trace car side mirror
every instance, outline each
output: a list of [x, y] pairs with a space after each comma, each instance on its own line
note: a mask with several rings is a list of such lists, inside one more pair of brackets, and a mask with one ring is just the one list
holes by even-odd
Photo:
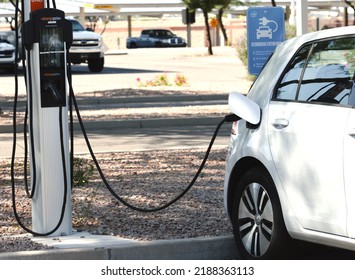
[[84, 29], [87, 31], [94, 32], [94, 30], [93, 29], [88, 27], [89, 28]]
[[260, 123], [261, 119], [261, 110], [259, 106], [253, 101], [244, 95], [240, 93], [236, 92], [233, 92], [229, 94], [229, 96], [228, 103], [231, 111], [236, 115], [249, 123], [253, 125], [257, 125]]

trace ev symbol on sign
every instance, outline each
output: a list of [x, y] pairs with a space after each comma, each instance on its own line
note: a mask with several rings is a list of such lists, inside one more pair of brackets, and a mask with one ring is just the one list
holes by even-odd
[[[272, 34], [278, 30], [278, 24], [276, 21], [268, 19], [264, 16], [265, 17], [259, 18], [259, 24], [260, 24], [256, 31], [256, 38], [258, 39], [263, 38], [267, 38], [272, 39]], [[270, 23], [270, 27], [269, 25]]]

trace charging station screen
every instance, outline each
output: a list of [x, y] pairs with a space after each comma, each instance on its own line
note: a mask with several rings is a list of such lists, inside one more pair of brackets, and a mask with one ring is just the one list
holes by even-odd
[[40, 59], [41, 67], [48, 68], [59, 68], [63, 67], [64, 46], [63, 33], [63, 29], [59, 27], [55, 26], [56, 27], [48, 27], [40, 29]]
[[47, 25], [39, 29], [40, 40], [39, 43], [40, 63], [41, 83], [41, 107], [52, 107], [65, 106], [66, 102], [65, 87], [65, 70], [64, 59], [65, 53], [63, 28], [56, 25], [51, 26]]

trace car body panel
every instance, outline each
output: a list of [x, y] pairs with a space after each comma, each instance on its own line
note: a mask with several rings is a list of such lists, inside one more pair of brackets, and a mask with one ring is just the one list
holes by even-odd
[[9, 43], [4, 42], [0, 42], [0, 68], [6, 66], [11, 66], [13, 67], [15, 63], [15, 49], [13, 45]]
[[[317, 104], [306, 104], [294, 102], [278, 102], [271, 102], [267, 113], [269, 118], [268, 131], [269, 141], [273, 162], [276, 166], [277, 173], [296, 217], [302, 227], [309, 229], [346, 236], [346, 207], [343, 172], [343, 143], [346, 124], [351, 108], [331, 106], [321, 106]], [[277, 123], [284, 119], [288, 124], [284, 126]], [[328, 159], [332, 159], [330, 163]]]
[[72, 60], [76, 63], [86, 62], [89, 58], [103, 58], [105, 50], [104, 46], [102, 42], [102, 37], [98, 34], [94, 32], [85, 30], [79, 23], [75, 20], [70, 19], [73, 25], [73, 41], [69, 51], [71, 55]]
[[3, 68], [7, 70], [12, 69], [14, 69], [15, 64], [17, 63], [16, 59], [15, 50], [15, 32], [13, 31], [5, 32], [7, 31], [3, 31], [1, 32], [0, 33], [0, 68]]
[[347, 153], [344, 153], [344, 171], [345, 191], [346, 195], [347, 215], [348, 220], [347, 223], [347, 228], [348, 236], [355, 239], [355, 204], [354, 200], [355, 196], [355, 172], [354, 174], [355, 159], [354, 154], [355, 156], [355, 112], [353, 108], [349, 115], [345, 131], [344, 140], [344, 149]]

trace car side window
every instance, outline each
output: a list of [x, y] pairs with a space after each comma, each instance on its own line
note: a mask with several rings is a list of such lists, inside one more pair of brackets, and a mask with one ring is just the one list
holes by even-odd
[[306, 63], [311, 47], [311, 45], [309, 45], [300, 50], [295, 57], [289, 67], [287, 72], [285, 73], [279, 86], [276, 93], [276, 99], [285, 100], [296, 100], [297, 92], [302, 73]]
[[355, 66], [355, 38], [348, 37], [331, 40], [318, 42], [304, 47], [294, 59], [284, 76], [276, 92], [276, 99], [280, 99], [327, 104], [340, 104], [345, 106], [354, 105], [355, 98], [353, 96], [353, 82]]

